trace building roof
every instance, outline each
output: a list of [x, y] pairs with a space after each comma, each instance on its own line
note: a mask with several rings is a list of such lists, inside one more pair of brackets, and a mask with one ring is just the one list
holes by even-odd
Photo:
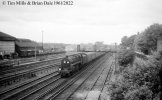
[[38, 48], [42, 48], [38, 43], [34, 42], [22, 42], [16, 41], [16, 45], [22, 48], [36, 48], [34, 47]]
[[41, 47], [38, 43], [33, 41], [29, 39], [18, 39], [18, 41], [16, 41], [16, 45], [18, 45], [20, 47], [33, 48], [37, 47], [40, 48]]
[[19, 38], [18, 39], [17, 37], [17, 41], [22, 42], [35, 42], [29, 39]]
[[38, 43], [32, 42], [17, 42], [16, 40], [16, 45], [18, 45], [20, 47], [40, 47], [40, 45], [36, 44]]
[[15, 41], [16, 39], [16, 38], [8, 34], [1, 32], [0, 33], [0, 41]]

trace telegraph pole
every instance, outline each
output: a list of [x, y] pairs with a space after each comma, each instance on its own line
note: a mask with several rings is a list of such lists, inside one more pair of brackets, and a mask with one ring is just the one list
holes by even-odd
[[36, 59], [36, 44], [35, 46], [35, 61]]
[[117, 56], [116, 58], [117, 54], [117, 43], [115, 43], [115, 71], [113, 72], [116, 72], [116, 66], [117, 68], [116, 64], [116, 60]]
[[43, 49], [43, 33], [44, 31], [42, 29], [42, 51]]

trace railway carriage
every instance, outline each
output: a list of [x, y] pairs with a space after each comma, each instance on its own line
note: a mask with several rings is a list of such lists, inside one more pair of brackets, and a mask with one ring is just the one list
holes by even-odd
[[82, 65], [88, 62], [87, 54], [86, 53], [82, 53]]
[[66, 57], [62, 59], [60, 69], [59, 67], [59, 72], [62, 78], [63, 77], [67, 75], [69, 76], [76, 71], [79, 71], [83, 66], [83, 65], [88, 63], [95, 59], [104, 54], [103, 52], [83, 52], [85, 53], [80, 53], [68, 56], [66, 56]]

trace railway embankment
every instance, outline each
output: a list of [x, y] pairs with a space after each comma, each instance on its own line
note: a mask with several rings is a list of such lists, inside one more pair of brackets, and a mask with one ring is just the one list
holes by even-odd
[[117, 65], [115, 73], [112, 77], [114, 77], [110, 84], [107, 89], [108, 93], [107, 93], [110, 99], [111, 100], [153, 100], [160, 100], [160, 82], [161, 82], [159, 74], [162, 66], [162, 57], [156, 53], [155, 53], [152, 55], [147, 56], [143, 54], [136, 54], [136, 52], [129, 51], [125, 51], [127, 52], [126, 54], [123, 52], [118, 53], [117, 61]]

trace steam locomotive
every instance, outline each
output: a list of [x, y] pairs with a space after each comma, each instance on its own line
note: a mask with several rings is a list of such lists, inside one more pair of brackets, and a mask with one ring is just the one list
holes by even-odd
[[76, 54], [66, 56], [66, 57], [61, 60], [61, 66], [59, 68], [59, 73], [61, 76], [62, 77], [67, 76], [71, 76], [74, 72], [78, 71], [82, 68], [84, 64], [86, 64], [99, 57], [105, 54], [104, 52], [85, 52], [83, 53], [84, 52]]

